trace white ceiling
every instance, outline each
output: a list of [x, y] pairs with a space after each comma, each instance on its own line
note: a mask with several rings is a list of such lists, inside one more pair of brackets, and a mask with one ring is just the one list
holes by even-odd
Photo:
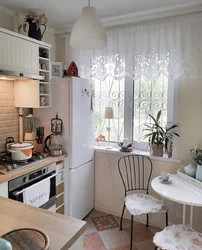
[[[23, 13], [28, 10], [33, 10], [39, 13], [46, 13], [49, 19], [49, 25], [53, 28], [58, 29], [62, 29], [73, 24], [78, 17], [81, 11], [82, 7], [88, 4], [88, 0], [0, 0], [0, 5], [9, 9], [17, 13]], [[91, 0], [91, 5], [97, 8], [98, 16], [102, 19], [120, 16], [124, 16], [128, 14], [133, 13], [137, 14], [143, 12], [153, 11], [154, 14], [155, 11], [170, 9], [175, 10], [175, 8], [183, 7], [195, 3], [202, 3], [202, 0]]]

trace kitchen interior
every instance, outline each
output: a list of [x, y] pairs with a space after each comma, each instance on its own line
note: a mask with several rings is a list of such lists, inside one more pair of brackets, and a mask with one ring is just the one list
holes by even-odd
[[123, 250], [178, 249], [193, 250], [202, 249], [202, 220], [201, 216], [202, 202], [202, 144], [200, 136], [202, 121], [200, 114], [202, 103], [201, 67], [202, 43], [202, 2], [197, 0], [192, 3], [186, 0], [167, 3], [163, 1], [127, 1], [120, 3], [114, 0], [100, 2], [96, 0], [87, 2], [79, 0], [75, 3], [62, 0], [46, 4], [41, 1], [31, 1], [0, 0], [0, 220], [0, 250], [34, 249], [65, 250]]

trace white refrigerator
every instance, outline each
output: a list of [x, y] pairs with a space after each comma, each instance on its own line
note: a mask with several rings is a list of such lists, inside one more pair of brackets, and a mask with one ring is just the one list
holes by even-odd
[[68, 154], [67, 163], [68, 161], [68, 178], [66, 178], [66, 195], [65, 199], [67, 203], [65, 211], [65, 214], [82, 220], [94, 207], [94, 113], [92, 109], [91, 90], [91, 85], [88, 80], [74, 77], [70, 78], [63, 78], [51, 80], [51, 107], [42, 109], [34, 109], [34, 116], [39, 119], [40, 124], [45, 127], [45, 136], [50, 135], [50, 125], [51, 119], [55, 117], [57, 112], [59, 117], [63, 120], [63, 152]]

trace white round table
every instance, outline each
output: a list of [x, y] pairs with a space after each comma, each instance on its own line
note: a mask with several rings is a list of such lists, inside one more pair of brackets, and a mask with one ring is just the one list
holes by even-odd
[[190, 224], [192, 227], [193, 221], [193, 206], [202, 207], [202, 189], [199, 188], [190, 183], [176, 175], [171, 175], [170, 178], [173, 181], [169, 184], [164, 184], [159, 181], [158, 177], [152, 180], [151, 185], [154, 191], [161, 196], [167, 199], [178, 203], [183, 204], [183, 224], [186, 224], [186, 205], [187, 205], [191, 206], [190, 219]]

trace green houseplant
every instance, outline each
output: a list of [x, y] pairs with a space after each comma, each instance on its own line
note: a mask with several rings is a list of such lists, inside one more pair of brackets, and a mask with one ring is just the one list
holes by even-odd
[[[23, 24], [20, 24], [18, 28], [19, 33], [23, 27], [24, 32], [26, 32], [27, 26], [29, 24], [28, 36], [35, 39], [40, 40], [42, 40], [44, 34], [46, 29], [46, 25], [48, 21], [48, 19], [45, 14], [42, 14], [38, 15], [34, 12], [28, 12], [28, 13], [25, 17]], [[41, 29], [39, 28], [42, 26], [44, 26], [44, 30], [42, 34], [41, 32]]]
[[154, 118], [150, 113], [149, 116], [153, 122], [149, 123], [143, 123], [146, 128], [142, 129], [149, 132], [143, 137], [149, 139], [150, 151], [153, 156], [163, 156], [164, 148], [165, 146], [165, 152], [168, 152], [168, 145], [170, 141], [172, 141], [174, 135], [179, 137], [179, 134], [175, 132], [175, 130], [178, 126], [177, 125], [173, 125], [169, 127], [166, 126], [165, 128], [160, 125], [161, 111], [161, 109], [157, 114], [156, 118]]

